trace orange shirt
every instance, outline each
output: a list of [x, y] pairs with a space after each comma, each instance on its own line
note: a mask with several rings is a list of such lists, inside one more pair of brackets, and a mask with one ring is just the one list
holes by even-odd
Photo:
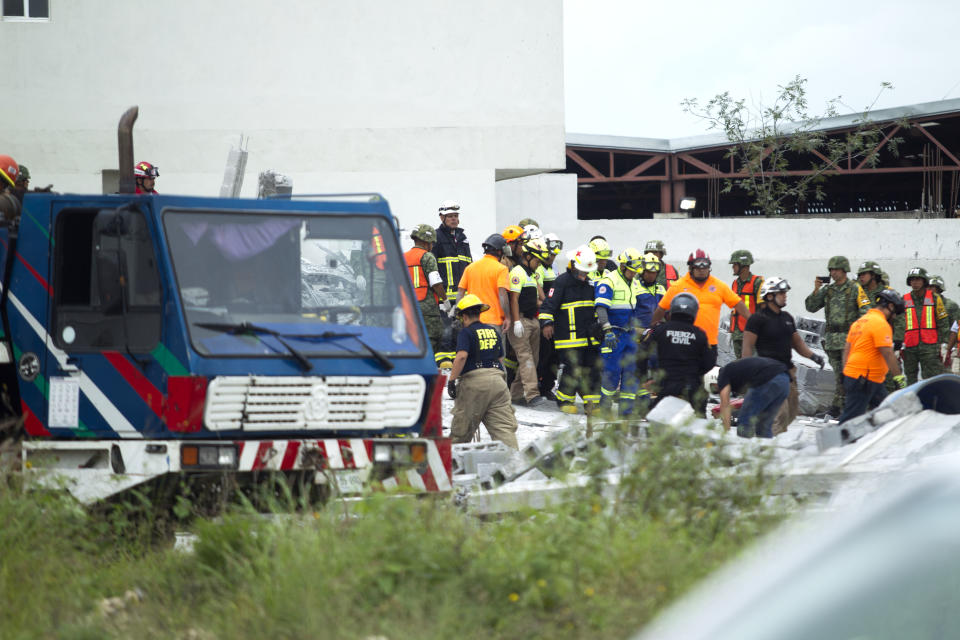
[[843, 370], [844, 375], [855, 379], [864, 376], [873, 382], [882, 383], [888, 371], [888, 366], [885, 359], [878, 349], [882, 347], [893, 347], [892, 334], [892, 328], [881, 310], [875, 308], [870, 310], [851, 325], [846, 341], [850, 345], [846, 364]]
[[485, 303], [491, 307], [480, 315], [480, 322], [497, 326], [503, 325], [504, 313], [500, 305], [498, 288], [509, 289], [507, 267], [500, 263], [495, 256], [487, 254], [481, 259], [466, 266], [457, 288], [464, 289], [468, 293], [477, 295]]
[[678, 293], [687, 292], [695, 296], [699, 303], [699, 310], [694, 324], [702, 329], [707, 335], [710, 345], [716, 345], [718, 340], [720, 313], [723, 303], [732, 308], [742, 300], [725, 282], [711, 275], [702, 284], [696, 282], [688, 272], [672, 285], [661, 300], [658, 305], [665, 310], [669, 310], [670, 302]]

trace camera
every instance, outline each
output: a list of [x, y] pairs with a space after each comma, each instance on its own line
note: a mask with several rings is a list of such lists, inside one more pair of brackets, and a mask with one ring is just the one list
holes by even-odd
[[829, 275], [827, 276], [818, 276], [818, 280], [822, 283], [825, 284], [829, 284], [830, 280], [831, 279]]

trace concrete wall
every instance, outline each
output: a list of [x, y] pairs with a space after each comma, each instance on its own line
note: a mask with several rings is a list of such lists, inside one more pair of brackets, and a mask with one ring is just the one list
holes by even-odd
[[561, 0], [490, 0], [480, 3], [372, 0], [292, 0], [274, 5], [250, 0], [171, 0], [149, 6], [127, 0], [52, 3], [50, 22], [0, 22], [0, 37], [11, 73], [0, 75], [0, 90], [8, 119], [0, 131], [0, 149], [30, 166], [36, 186], [52, 183], [61, 191], [96, 192], [101, 188], [100, 171], [116, 167], [116, 123], [125, 108], [138, 103], [141, 115], [135, 130], [135, 156], [160, 166], [159, 190], [164, 193], [218, 195], [228, 150], [243, 135], [249, 136], [249, 157], [242, 196], [254, 196], [257, 172], [270, 168], [292, 175], [296, 193], [375, 190], [387, 196], [404, 226], [436, 220], [436, 207], [443, 198], [459, 198], [475, 220], [495, 223], [495, 178], [564, 167]]

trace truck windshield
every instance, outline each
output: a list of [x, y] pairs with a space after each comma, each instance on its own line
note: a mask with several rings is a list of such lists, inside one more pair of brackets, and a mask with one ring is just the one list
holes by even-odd
[[[331, 214], [165, 211], [164, 226], [181, 302], [194, 348], [201, 354], [289, 357], [290, 347], [306, 356], [369, 357], [363, 350], [345, 350], [339, 341], [314, 340], [308, 337], [346, 327], [372, 349], [387, 356], [424, 354], [425, 342], [404, 259], [392, 225], [383, 217]], [[247, 323], [270, 329], [255, 338], [248, 332], [224, 331], [213, 327]], [[278, 343], [281, 334], [288, 345]]]

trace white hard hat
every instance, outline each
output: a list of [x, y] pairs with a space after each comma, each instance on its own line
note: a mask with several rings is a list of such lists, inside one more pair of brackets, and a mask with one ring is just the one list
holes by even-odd
[[719, 394], [718, 381], [720, 366], [716, 366], [704, 375], [703, 380], [704, 386], [708, 393]]
[[452, 200], [445, 200], [440, 203], [439, 209], [439, 215], [445, 215], [453, 213], [460, 213], [460, 206], [459, 202]]
[[774, 276], [770, 276], [764, 281], [759, 292], [760, 299], [763, 300], [767, 294], [772, 293], [785, 292], [790, 290], [790, 286], [786, 279]]
[[587, 273], [597, 270], [596, 253], [586, 245], [582, 245], [572, 250], [568, 254], [569, 259], [577, 270]]
[[523, 227], [524, 233], [524, 237], [528, 239], [543, 239], [543, 233], [537, 225], [530, 224]]

